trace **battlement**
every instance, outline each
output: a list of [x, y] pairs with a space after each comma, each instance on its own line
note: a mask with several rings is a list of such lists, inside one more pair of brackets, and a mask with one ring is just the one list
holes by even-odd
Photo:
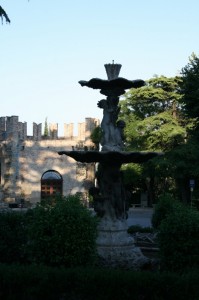
[[64, 139], [82, 141], [87, 142], [90, 138], [90, 136], [94, 128], [100, 124], [100, 120], [93, 118], [85, 118], [85, 122], [78, 123], [78, 135], [74, 137], [74, 124], [72, 123], [68, 124], [64, 123], [64, 136], [59, 136], [58, 131], [58, 123], [50, 123], [48, 129], [49, 133], [46, 137], [42, 132], [42, 123], [36, 124], [38, 123], [33, 122], [33, 135], [28, 137], [27, 132], [27, 122], [20, 122], [18, 116], [9, 116], [5, 117], [0, 117], [0, 141], [7, 140], [32, 140], [39, 141], [43, 139], [55, 140], [60, 139]]

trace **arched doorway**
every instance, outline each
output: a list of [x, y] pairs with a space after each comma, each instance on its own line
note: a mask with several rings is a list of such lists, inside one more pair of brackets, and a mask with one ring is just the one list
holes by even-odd
[[63, 180], [61, 175], [56, 171], [52, 170], [49, 170], [44, 173], [41, 178], [41, 199], [45, 199], [50, 197], [58, 195], [62, 195]]

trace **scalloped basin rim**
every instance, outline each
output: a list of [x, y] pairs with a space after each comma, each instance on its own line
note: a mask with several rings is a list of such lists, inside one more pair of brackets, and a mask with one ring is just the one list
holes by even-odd
[[81, 80], [79, 83], [81, 86], [86, 86], [95, 89], [111, 89], [124, 88], [122, 89], [136, 88], [144, 86], [146, 84], [144, 80], [140, 79], [133, 80], [129, 80], [121, 77], [116, 78], [111, 80], [106, 80], [97, 78], [93, 78], [88, 81]]
[[112, 164], [116, 164], [131, 163], [129, 162], [136, 163], [142, 163], [147, 161], [158, 156], [160, 156], [164, 154], [161, 152], [127, 152], [121, 151], [123, 152], [117, 151], [100, 151], [102, 152], [96, 151], [59, 151], [58, 154], [61, 155], [66, 155], [73, 158], [74, 159], [79, 162], [86, 162], [84, 163], [96, 162]]

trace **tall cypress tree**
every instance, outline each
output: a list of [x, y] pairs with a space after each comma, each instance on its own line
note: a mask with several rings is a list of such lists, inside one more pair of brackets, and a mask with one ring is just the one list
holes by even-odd
[[49, 134], [48, 125], [47, 120], [47, 116], [45, 120], [44, 133], [44, 137], [47, 137]]

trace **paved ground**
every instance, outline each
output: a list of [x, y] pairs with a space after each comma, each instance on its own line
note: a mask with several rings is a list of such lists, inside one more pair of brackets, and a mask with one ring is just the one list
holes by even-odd
[[[151, 208], [142, 208], [138, 207], [140, 208], [130, 208], [128, 212], [128, 217], [127, 222], [128, 226], [135, 225], [139, 225], [143, 227], [151, 227], [151, 218], [153, 213], [153, 209]], [[95, 214], [94, 210], [92, 208], [93, 214]]]
[[151, 225], [151, 218], [153, 213], [153, 209], [151, 208], [130, 208], [128, 212], [128, 216], [129, 216], [127, 220], [128, 226], [135, 225], [139, 225], [143, 227], [150, 227]]

